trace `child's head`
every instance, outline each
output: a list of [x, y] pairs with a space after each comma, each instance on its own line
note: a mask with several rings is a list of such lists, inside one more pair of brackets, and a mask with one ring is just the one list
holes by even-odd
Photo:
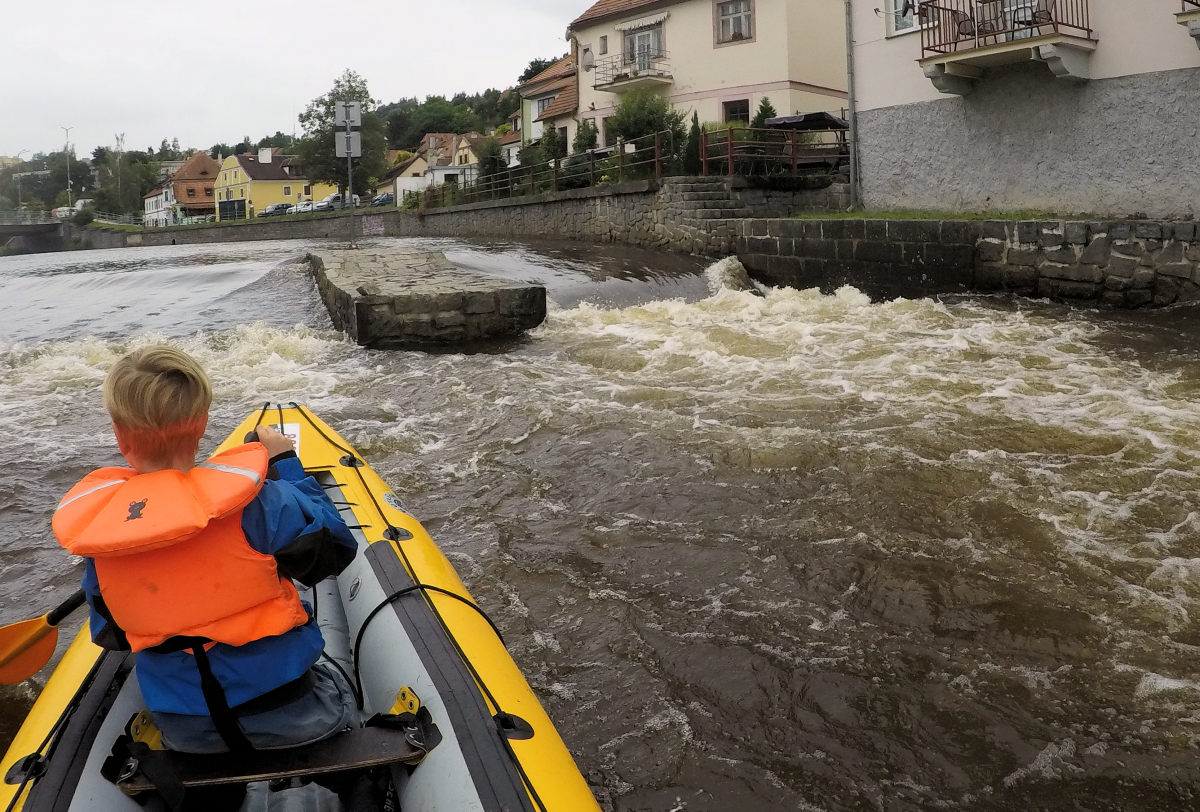
[[115, 363], [105, 381], [103, 389], [104, 405], [110, 414], [121, 452], [128, 458], [132, 455], [140, 460], [155, 464], [164, 464], [183, 455], [194, 455], [206, 427], [212, 392], [208, 377], [195, 360], [181, 350], [165, 345], [153, 345], [133, 351]]

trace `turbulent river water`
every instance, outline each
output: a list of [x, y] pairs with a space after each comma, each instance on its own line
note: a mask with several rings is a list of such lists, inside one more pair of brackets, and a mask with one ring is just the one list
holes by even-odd
[[[177, 341], [211, 370], [217, 399], [204, 448], [211, 448], [247, 413], [265, 400], [302, 401], [353, 442], [438, 539], [476, 597], [497, 623], [605, 810], [699, 810], [1190, 809], [1200, 803], [1200, 409], [1200, 344], [1194, 310], [1118, 315], [1065, 309], [1045, 302], [974, 297], [872, 301], [856, 290], [714, 290], [702, 260], [602, 247], [381, 240], [379, 244], [437, 247], [463, 267], [547, 284], [552, 309], [545, 323], [506, 351], [466, 355], [363, 351], [333, 329], [298, 259], [308, 243], [272, 242], [0, 257], [0, 623], [40, 614], [73, 591], [81, 568], [49, 536], [49, 513], [61, 494], [88, 469], [118, 461], [98, 390], [109, 364], [130, 348], [151, 340]], [[10, 737], [37, 691], [38, 680], [3, 690], [0, 732]]]

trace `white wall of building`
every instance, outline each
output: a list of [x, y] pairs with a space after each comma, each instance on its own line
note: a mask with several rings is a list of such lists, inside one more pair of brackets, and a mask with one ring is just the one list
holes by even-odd
[[[1178, 0], [1089, 0], [1090, 20], [1099, 42], [1090, 60], [1090, 73], [1093, 80], [1200, 66], [1200, 50], [1184, 28], [1176, 23], [1175, 14], [1181, 7]], [[855, 47], [854, 58], [858, 107], [859, 111], [945, 98], [924, 75], [917, 61], [922, 57], [920, 35], [916, 27], [892, 35], [885, 13], [875, 15], [875, 8], [885, 12], [888, 4], [897, 0], [852, 0]]]
[[[633, 19], [657, 17], [664, 12], [662, 45], [674, 81], [660, 90], [676, 108], [688, 114], [695, 110], [701, 121], [723, 121], [723, 102], [748, 99], [751, 117], [763, 97], [768, 97], [779, 114], [839, 109], [845, 106], [846, 74], [845, 30], [845, 6], [842, 0], [753, 0], [753, 38], [742, 42], [716, 43], [715, 0], [693, 0], [582, 27], [574, 33], [581, 57], [586, 47], [595, 63], [622, 54], [624, 33], [615, 26]], [[621, 97], [615, 93], [594, 89], [595, 71], [579, 68], [579, 119], [594, 118], [599, 127], [602, 119], [610, 116]], [[607, 37], [607, 54], [600, 53], [600, 37]]]

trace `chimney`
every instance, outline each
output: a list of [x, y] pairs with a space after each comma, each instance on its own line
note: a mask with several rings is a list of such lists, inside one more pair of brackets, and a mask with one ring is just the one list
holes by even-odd
[[260, 148], [258, 152], [258, 160], [260, 164], [271, 164], [272, 152], [271, 148]]

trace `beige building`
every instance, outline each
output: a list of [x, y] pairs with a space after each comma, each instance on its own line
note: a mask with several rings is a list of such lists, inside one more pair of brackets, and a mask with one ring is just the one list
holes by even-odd
[[667, 97], [673, 106], [706, 122], [749, 121], [763, 97], [768, 99], [779, 115], [817, 111], [839, 111], [846, 106], [847, 75], [844, 2], [838, 0], [599, 0], [572, 22], [567, 30], [577, 67], [578, 88], [577, 111], [567, 134], [572, 139], [578, 122], [590, 118], [599, 130], [602, 147], [613, 142], [604, 125], [625, 91], [637, 87], [648, 88]]
[[917, 208], [951, 210], [1043, 210], [1063, 213], [1189, 215], [1200, 211], [1200, 51], [1200, 0], [888, 0], [852, 0], [853, 59], [863, 203], [870, 208]]

